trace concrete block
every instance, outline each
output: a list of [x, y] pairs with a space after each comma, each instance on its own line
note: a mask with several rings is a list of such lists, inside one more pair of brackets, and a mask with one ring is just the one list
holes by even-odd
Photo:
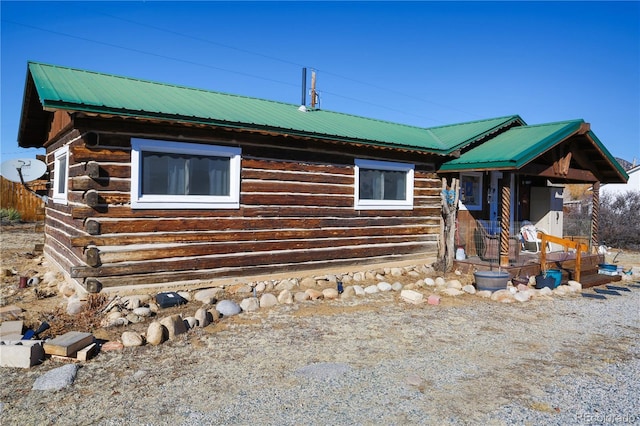
[[45, 356], [41, 340], [26, 340], [22, 341], [0, 341], [0, 367], [6, 367], [29, 368], [34, 365], [38, 364], [43, 361]]
[[400, 295], [403, 300], [410, 303], [415, 304], [419, 304], [423, 302], [423, 296], [421, 293], [411, 290], [402, 290]]
[[0, 325], [0, 337], [4, 340], [18, 340], [20, 339], [8, 338], [5, 336], [13, 336], [18, 335], [22, 336], [23, 325], [23, 321], [19, 320], [15, 321], [3, 321]]

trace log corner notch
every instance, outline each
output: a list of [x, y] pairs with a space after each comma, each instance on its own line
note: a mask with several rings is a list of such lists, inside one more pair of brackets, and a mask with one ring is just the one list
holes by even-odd
[[443, 226], [441, 226], [441, 231], [437, 265], [436, 269], [441, 269], [444, 273], [452, 270], [456, 248], [455, 243], [459, 194], [459, 180], [456, 178], [451, 178], [451, 185], [448, 187], [446, 178], [442, 178], [442, 189], [441, 193]]
[[97, 221], [92, 219], [90, 219], [85, 222], [85, 228], [86, 232], [90, 235], [99, 235], [101, 232], [101, 227], [100, 222]]
[[92, 267], [99, 267], [101, 264], [100, 256], [100, 252], [97, 246], [91, 245], [85, 249], [85, 260], [87, 264]]
[[98, 163], [94, 161], [88, 161], [85, 166], [85, 169], [86, 175], [92, 179], [98, 179], [100, 176], [100, 167]]
[[102, 289], [103, 287], [101, 282], [95, 278], [90, 277], [85, 280], [84, 285], [85, 289], [90, 293], [99, 293]]

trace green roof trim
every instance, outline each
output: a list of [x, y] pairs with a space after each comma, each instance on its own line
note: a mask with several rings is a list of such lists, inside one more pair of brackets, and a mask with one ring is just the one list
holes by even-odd
[[516, 169], [520, 168], [551, 148], [561, 141], [577, 131], [584, 122], [582, 119], [561, 122], [515, 127], [472, 149], [457, 158], [442, 165], [439, 171], [455, 171], [493, 169]]
[[[272, 131], [294, 135], [354, 143], [359, 143], [441, 154], [450, 154], [484, 136], [514, 123], [521, 125], [525, 124], [519, 116], [515, 115], [444, 126], [425, 128], [406, 125], [323, 110], [299, 111], [297, 105], [180, 86], [34, 62], [29, 62], [28, 69], [33, 81], [42, 108], [158, 119], [257, 130]], [[22, 129], [28, 128], [23, 105], [23, 117], [20, 127], [19, 146], [37, 146], [45, 141], [26, 141]]]

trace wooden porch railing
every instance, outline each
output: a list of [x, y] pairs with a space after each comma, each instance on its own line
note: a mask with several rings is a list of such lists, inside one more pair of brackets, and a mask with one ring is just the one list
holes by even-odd
[[585, 244], [567, 239], [546, 234], [538, 231], [538, 237], [541, 241], [541, 245], [542, 249], [540, 255], [540, 260], [541, 268], [543, 272], [547, 270], [546, 261], [546, 251], [547, 243], [555, 243], [563, 246], [565, 253], [570, 248], [576, 249], [576, 264], [575, 275], [576, 281], [580, 282], [581, 256], [580, 252], [584, 252], [588, 253], [588, 246]]

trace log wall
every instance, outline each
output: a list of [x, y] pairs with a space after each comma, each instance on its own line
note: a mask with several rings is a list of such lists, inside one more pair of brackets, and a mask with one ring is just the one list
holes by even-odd
[[[128, 135], [101, 133], [97, 144], [82, 128], [71, 130], [49, 146], [47, 159], [52, 170], [53, 150], [65, 143], [70, 143], [69, 202], [66, 206], [49, 202], [47, 208], [45, 252], [74, 278], [83, 283], [97, 280], [103, 287], [160, 283], [307, 269], [320, 267], [432, 256], [436, 254], [440, 224], [440, 181], [433, 170], [433, 158], [390, 150], [385, 150], [271, 136], [219, 132], [207, 141], [200, 129], [191, 130], [192, 140], [185, 128], [146, 126], [144, 133], [134, 126], [127, 126]], [[185, 141], [238, 146], [242, 147], [240, 208], [232, 210], [131, 210], [130, 205], [130, 137], [175, 139], [172, 134], [179, 131]], [[354, 158], [364, 158], [411, 162], [415, 165], [414, 210], [354, 210]], [[113, 126], [96, 120], [91, 122], [91, 130], [100, 125]]]

